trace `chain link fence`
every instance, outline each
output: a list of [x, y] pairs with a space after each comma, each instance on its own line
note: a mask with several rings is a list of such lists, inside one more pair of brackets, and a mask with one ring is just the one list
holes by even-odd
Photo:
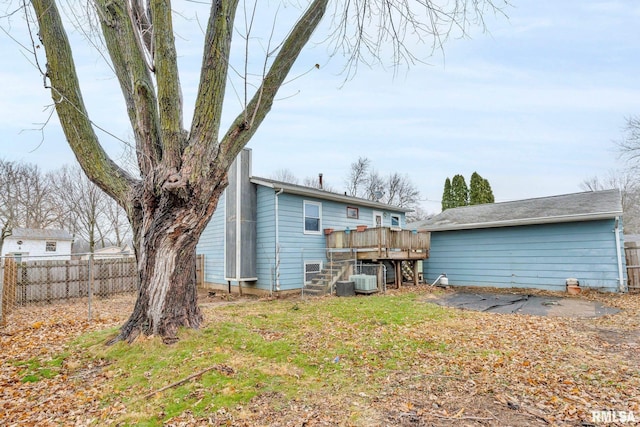
[[66, 257], [0, 257], [0, 325], [6, 325], [12, 313], [36, 306], [75, 303], [86, 303], [88, 320], [92, 315], [92, 306], [96, 299], [103, 299], [125, 294], [134, 294], [138, 288], [138, 278], [135, 257], [95, 257], [91, 254], [79, 254], [70, 259]]

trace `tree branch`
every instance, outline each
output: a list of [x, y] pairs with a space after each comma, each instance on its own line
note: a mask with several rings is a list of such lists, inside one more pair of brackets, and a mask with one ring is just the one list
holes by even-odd
[[46, 76], [51, 84], [50, 88], [60, 122], [68, 142], [83, 170], [92, 181], [124, 206], [134, 182], [133, 178], [110, 159], [100, 144], [89, 119], [80, 91], [80, 87], [70, 46], [57, 6], [53, 0], [31, 0], [36, 13], [39, 26], [39, 35], [44, 46], [48, 63]]
[[235, 157], [255, 133], [271, 108], [278, 90], [286, 78], [295, 61], [324, 16], [328, 2], [328, 0], [315, 0], [299, 20], [287, 37], [261, 85], [243, 112], [238, 115], [222, 140], [217, 161], [224, 166], [231, 163]]
[[145, 28], [134, 28], [130, 14], [127, 4], [122, 0], [97, 0], [95, 4], [110, 57], [123, 94], [130, 122], [135, 135], [138, 164], [143, 176], [147, 176], [159, 161], [161, 157], [159, 122], [153, 81], [145, 60], [144, 47], [141, 39], [135, 34], [149, 29]]
[[217, 146], [224, 97], [229, 64], [229, 55], [238, 0], [214, 0], [212, 4], [205, 39], [205, 45], [198, 94], [196, 101], [190, 136], [190, 144], [210, 143]]
[[177, 58], [171, 13], [172, 13], [170, 0], [151, 0], [150, 7], [153, 26], [152, 38], [154, 51], [153, 56], [155, 62], [162, 150], [162, 161], [166, 168], [180, 168], [182, 154], [186, 141], [182, 125], [182, 117], [183, 105], [177, 63]]

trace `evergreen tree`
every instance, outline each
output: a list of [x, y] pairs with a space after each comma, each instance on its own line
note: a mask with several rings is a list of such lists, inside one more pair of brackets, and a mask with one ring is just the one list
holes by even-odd
[[470, 181], [470, 190], [469, 205], [475, 205], [483, 203], [482, 201], [483, 189], [483, 179], [477, 172], [473, 172]]
[[471, 177], [470, 184], [470, 193], [469, 204], [474, 205], [488, 203], [494, 203], [495, 199], [490, 185], [488, 181], [480, 176], [477, 172], [474, 172]]
[[447, 177], [445, 181], [443, 194], [442, 199], [442, 209], [443, 211], [449, 208], [453, 207], [452, 196], [451, 182], [449, 178]]
[[465, 206], [469, 204], [469, 190], [466, 183], [465, 178], [459, 174], [454, 176], [451, 182], [452, 203], [453, 207]]
[[483, 189], [484, 199], [483, 203], [494, 203], [495, 201], [494, 195], [492, 191], [492, 189], [488, 180], [484, 179], [483, 180]]
[[452, 180], [447, 177], [445, 181], [444, 189], [442, 199], [442, 210], [456, 207], [489, 203], [494, 203], [495, 199], [490, 185], [488, 181], [480, 176], [476, 171], [471, 176], [469, 188], [467, 186], [464, 177], [459, 174], [454, 176]]

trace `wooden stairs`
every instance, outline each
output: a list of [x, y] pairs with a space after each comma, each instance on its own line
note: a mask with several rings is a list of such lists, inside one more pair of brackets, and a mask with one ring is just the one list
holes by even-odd
[[350, 274], [353, 270], [351, 262], [339, 261], [334, 261], [326, 264], [320, 272], [312, 279], [311, 283], [305, 285], [304, 290], [304, 295], [315, 296], [321, 296], [331, 294], [337, 281], [342, 280]]

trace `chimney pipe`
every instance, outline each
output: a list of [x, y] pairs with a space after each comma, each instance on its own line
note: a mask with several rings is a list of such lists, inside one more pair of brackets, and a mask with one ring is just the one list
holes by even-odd
[[319, 188], [322, 189], [323, 189], [323, 174], [321, 173], [319, 173]]

